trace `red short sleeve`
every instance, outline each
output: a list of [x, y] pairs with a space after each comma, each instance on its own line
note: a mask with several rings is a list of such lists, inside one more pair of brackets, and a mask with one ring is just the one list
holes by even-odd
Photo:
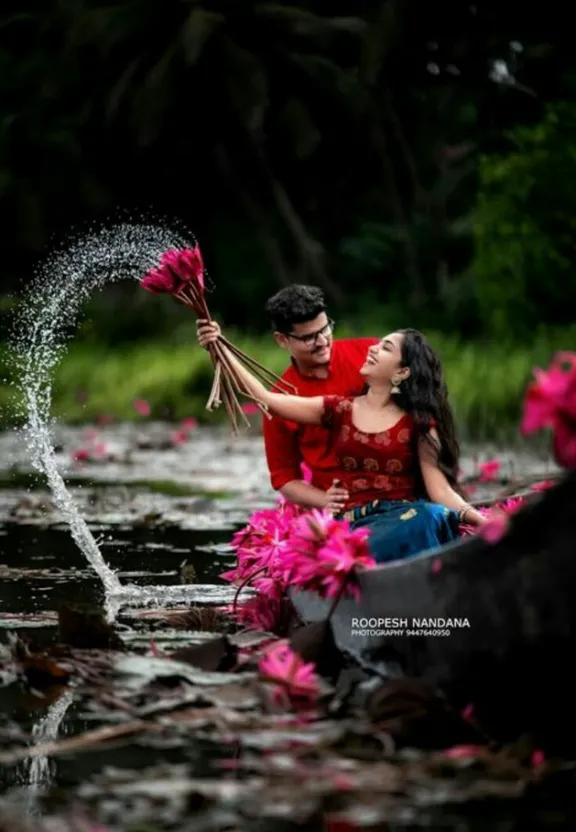
[[323, 409], [321, 421], [321, 425], [328, 430], [332, 431], [337, 429], [341, 426], [344, 414], [351, 404], [351, 399], [341, 396], [332, 395], [323, 397]]

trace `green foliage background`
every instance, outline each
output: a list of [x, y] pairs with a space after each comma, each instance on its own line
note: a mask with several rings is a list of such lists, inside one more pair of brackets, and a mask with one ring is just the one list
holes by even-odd
[[[412, 0], [297, 2], [198, 0], [126, 0], [111, 4], [89, 0], [7, 1], [0, 25], [0, 200], [2, 277], [0, 323], [5, 333], [12, 309], [35, 264], [75, 227], [106, 222], [119, 208], [146, 215], [164, 215], [184, 223], [198, 237], [217, 289], [211, 304], [221, 319], [248, 339], [246, 346], [279, 370], [284, 357], [267, 343], [262, 308], [270, 294], [291, 282], [310, 282], [324, 287], [341, 332], [377, 334], [396, 326], [415, 325], [431, 333], [444, 353], [457, 410], [471, 431], [493, 434], [517, 419], [521, 392], [535, 362], [547, 363], [556, 348], [571, 349], [576, 295], [574, 234], [576, 147], [575, 62], [568, 5], [553, 4], [545, 9], [492, 2], [423, 4]], [[132, 396], [144, 395], [171, 414], [201, 409], [210, 370], [192, 347], [191, 318], [172, 301], [148, 296], [126, 283], [97, 294], [59, 376], [55, 404], [67, 418], [89, 417], [102, 408], [129, 416]], [[3, 422], [15, 418], [9, 386], [0, 389]], [[77, 402], [79, 388], [89, 391], [86, 405]]]

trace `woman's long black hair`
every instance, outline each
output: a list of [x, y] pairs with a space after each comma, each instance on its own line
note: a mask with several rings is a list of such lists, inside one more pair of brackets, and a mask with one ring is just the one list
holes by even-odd
[[[439, 468], [443, 471], [450, 485], [458, 491], [458, 476], [460, 452], [452, 410], [449, 402], [448, 391], [444, 378], [441, 362], [426, 339], [419, 331], [412, 329], [397, 330], [403, 337], [401, 352], [401, 367], [410, 368], [410, 376], [399, 384], [400, 393], [393, 397], [400, 408], [411, 414], [414, 420], [416, 432], [416, 441], [422, 438], [429, 442], [437, 455]], [[430, 434], [431, 427], [435, 427], [440, 441], [439, 446]], [[425, 488], [420, 474], [419, 490], [425, 493]]]

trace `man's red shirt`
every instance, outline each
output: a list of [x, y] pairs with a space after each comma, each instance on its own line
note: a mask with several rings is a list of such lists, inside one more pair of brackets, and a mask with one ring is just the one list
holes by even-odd
[[[275, 417], [271, 419], [263, 418], [263, 428], [266, 454], [272, 487], [278, 491], [291, 480], [302, 480], [301, 463], [305, 462], [312, 471], [312, 484], [325, 491], [331, 486], [334, 478], [340, 478], [338, 463], [332, 449], [331, 433], [319, 425], [302, 425]], [[373, 338], [333, 340], [329, 372], [326, 378], [309, 377], [301, 374], [293, 362], [283, 373], [282, 378], [297, 388], [298, 395], [306, 397], [333, 395], [360, 395], [365, 383], [359, 372], [365, 361], [368, 349], [380, 340]]]

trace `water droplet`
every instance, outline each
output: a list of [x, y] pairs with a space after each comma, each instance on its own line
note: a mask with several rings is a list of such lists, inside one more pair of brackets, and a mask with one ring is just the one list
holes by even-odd
[[117, 593], [123, 589], [116, 575], [105, 562], [94, 538], [66, 486], [57, 464], [52, 432], [57, 422], [51, 415], [53, 373], [62, 358], [84, 305], [94, 291], [100, 290], [108, 283], [124, 279], [138, 279], [155, 264], [165, 249], [187, 247], [195, 244], [194, 236], [175, 223], [171, 227], [152, 222], [143, 217], [137, 222], [119, 222], [114, 225], [71, 236], [66, 244], [56, 250], [37, 268], [20, 307], [16, 311], [10, 343], [10, 355], [19, 387], [23, 395], [24, 417], [23, 439], [30, 450], [32, 466], [45, 476], [54, 496], [54, 501], [69, 526], [73, 539], [102, 580], [107, 593]]

